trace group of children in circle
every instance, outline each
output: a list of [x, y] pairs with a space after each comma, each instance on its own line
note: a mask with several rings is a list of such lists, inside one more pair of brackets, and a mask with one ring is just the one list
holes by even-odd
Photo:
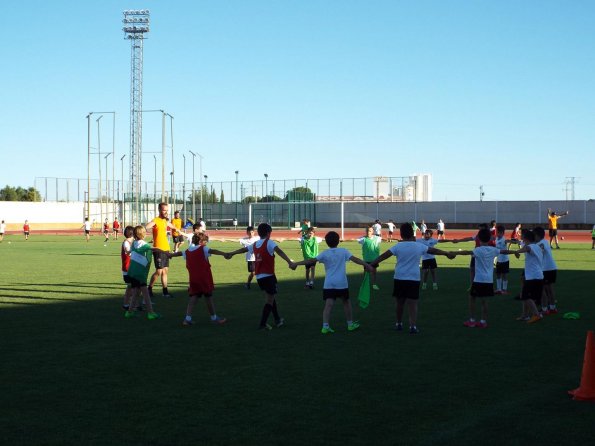
[[[189, 276], [188, 295], [189, 299], [182, 325], [194, 325], [193, 312], [198, 299], [203, 298], [212, 322], [220, 325], [226, 323], [226, 319], [217, 315], [213, 299], [214, 285], [209, 256], [219, 255], [229, 259], [238, 254], [246, 254], [248, 277], [244, 287], [250, 288], [254, 277], [265, 298], [258, 327], [263, 330], [272, 330], [272, 325], [268, 323], [272, 313], [275, 327], [285, 326], [285, 319], [280, 316], [277, 300], [277, 279], [275, 273], [275, 257], [281, 257], [293, 271], [299, 266], [306, 266], [306, 288], [313, 289], [316, 263], [323, 263], [326, 273], [322, 290], [323, 308], [321, 334], [335, 333], [330, 324], [330, 315], [336, 299], [342, 300], [348, 332], [356, 330], [361, 326], [354, 320], [345, 263], [351, 261], [363, 267], [370, 275], [372, 289], [379, 290], [376, 280], [376, 270], [379, 264], [392, 256], [396, 257], [392, 295], [396, 301], [396, 331], [403, 331], [403, 316], [407, 309], [410, 334], [418, 334], [417, 319], [420, 290], [426, 289], [427, 278], [432, 275], [432, 289], [437, 290], [436, 272], [437, 266], [435, 255], [441, 255], [453, 260], [458, 255], [470, 255], [469, 317], [462, 325], [472, 328], [487, 328], [488, 307], [487, 298], [496, 294], [507, 294], [509, 266], [509, 255], [526, 255], [520, 299], [523, 303], [523, 313], [518, 319], [532, 324], [541, 320], [545, 314], [557, 313], [553, 286], [556, 281], [556, 266], [550, 246], [544, 239], [545, 231], [541, 226], [528, 231], [517, 224], [510, 239], [505, 238], [505, 228], [493, 221], [490, 228], [487, 224], [480, 225], [477, 234], [472, 237], [448, 240], [444, 238], [444, 225], [441, 229], [441, 239], [433, 238], [433, 231], [426, 228], [421, 238], [416, 238], [412, 223], [404, 223], [399, 227], [400, 240], [380, 255], [381, 236], [376, 233], [378, 221], [366, 228], [366, 234], [357, 240], [362, 246], [362, 258], [354, 256], [349, 250], [339, 247], [340, 235], [334, 231], [327, 232], [324, 239], [329, 249], [319, 252], [318, 246], [323, 240], [315, 235], [315, 228], [305, 221], [301, 229], [300, 244], [304, 260], [295, 263], [271, 238], [272, 228], [268, 223], [261, 223], [256, 231], [250, 226], [245, 237], [240, 240], [241, 248], [227, 252], [207, 247], [208, 237], [201, 224], [194, 224], [192, 234], [183, 234], [192, 240], [187, 250], [166, 253], [145, 243], [146, 230], [144, 226], [125, 227], [121, 253], [123, 274], [127, 287], [124, 299], [125, 318], [134, 318], [143, 305], [137, 299], [142, 296], [149, 321], [161, 317], [154, 311], [151, 300], [152, 293], [147, 284], [152, 255], [159, 254], [170, 258], [180, 256], [184, 257]], [[475, 242], [474, 250], [445, 251], [436, 248], [437, 244], [443, 242], [459, 243], [467, 241]], [[496, 267], [496, 291], [493, 285], [494, 263]], [[476, 318], [477, 300], [481, 307], [480, 317]], [[389, 226], [389, 241], [396, 226]], [[511, 244], [520, 244], [519, 249], [511, 250]]]

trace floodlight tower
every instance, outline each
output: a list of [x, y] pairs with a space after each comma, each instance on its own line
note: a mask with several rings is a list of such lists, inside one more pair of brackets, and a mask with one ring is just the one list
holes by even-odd
[[140, 210], [142, 178], [142, 103], [143, 91], [142, 87], [143, 77], [143, 42], [145, 38], [145, 34], [149, 32], [149, 9], [125, 10], [123, 14], [123, 30], [126, 39], [131, 41], [131, 73], [130, 96], [130, 157], [129, 161], [130, 171], [130, 191], [133, 202], [130, 223], [140, 223]]

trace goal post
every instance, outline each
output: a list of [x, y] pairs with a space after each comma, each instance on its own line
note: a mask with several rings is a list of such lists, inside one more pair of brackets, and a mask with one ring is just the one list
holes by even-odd
[[335, 226], [340, 228], [340, 233], [341, 239], [344, 239], [345, 218], [345, 201], [334, 201], [330, 202], [322, 201], [294, 202], [285, 202], [277, 201], [275, 202], [257, 202], [249, 203], [248, 212], [248, 224], [251, 226], [256, 226], [261, 223], [267, 223], [274, 227], [292, 229], [299, 228], [302, 221], [306, 218], [310, 220], [313, 226], [320, 224], [324, 224], [324, 226]]

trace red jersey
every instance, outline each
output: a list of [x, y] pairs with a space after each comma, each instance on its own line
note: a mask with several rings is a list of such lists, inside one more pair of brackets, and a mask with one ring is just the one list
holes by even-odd
[[511, 239], [518, 240], [522, 239], [521, 238], [521, 230], [516, 228], [512, 231]]
[[213, 293], [214, 287], [213, 277], [211, 270], [211, 266], [204, 251], [205, 247], [204, 245], [200, 245], [196, 249], [190, 248], [183, 253], [186, 260], [186, 265], [189, 275], [189, 295], [196, 295], [205, 294], [209, 295]]
[[105, 231], [109, 231], [109, 225], [108, 223], [104, 223], [103, 226], [103, 230]]
[[[477, 235], [474, 238], [475, 246], [476, 248], [482, 245]], [[496, 240], [492, 237], [488, 243], [488, 246], [496, 246]]]
[[267, 237], [264, 241], [260, 247], [257, 247], [258, 241], [252, 245], [253, 251], [255, 258], [255, 275], [265, 274], [274, 275], [274, 256], [269, 253], [267, 248], [269, 239]]
[[114, 230], [116, 230], [120, 228], [120, 225], [118, 221], [116, 220], [115, 220], [112, 225]]
[[27, 224], [26, 223], [23, 227], [23, 231], [25, 232], [29, 232], [30, 230], [30, 226]]
[[126, 274], [128, 270], [130, 265], [130, 250], [131, 246], [130, 245], [128, 250], [126, 249], [125, 244], [130, 242], [124, 241], [121, 246], [121, 254], [122, 272]]

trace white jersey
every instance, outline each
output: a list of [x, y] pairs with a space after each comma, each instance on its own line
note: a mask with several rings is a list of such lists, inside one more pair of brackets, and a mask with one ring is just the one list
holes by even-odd
[[395, 224], [391, 222], [389, 222], [387, 223], [388, 231], [392, 233], [393, 231], [394, 233], [395, 225]]
[[[433, 238], [428, 239], [422, 238], [418, 238], [416, 241], [423, 244], [429, 248], [433, 248], [437, 243], [438, 245], [438, 240]], [[427, 253], [422, 256], [422, 261], [425, 260], [435, 259], [435, 256], [431, 254]]]
[[[257, 241], [261, 239], [257, 236], [247, 237], [241, 238], [239, 242], [243, 247], [247, 248], [253, 244]], [[255, 257], [253, 253], [250, 253], [249, 250], [246, 254], [246, 261], [255, 261]]]
[[552, 251], [550, 245], [543, 239], [537, 243], [543, 250], [543, 271], [552, 271], [557, 270], [557, 266], [553, 257]]
[[526, 246], [531, 250], [525, 253], [525, 280], [538, 280], [543, 279], [543, 251], [540, 245], [535, 244], [531, 244]]
[[4, 234], [5, 232], [6, 227], [5, 223], [0, 223], [0, 234]]
[[437, 229], [438, 231], [442, 231], [443, 232], [445, 228], [445, 224], [441, 221], [437, 223]]
[[375, 223], [372, 227], [375, 236], [381, 237], [381, 226], [379, 223]]
[[493, 283], [493, 272], [494, 266], [493, 261], [498, 255], [500, 251], [498, 248], [491, 246], [480, 246], [473, 249], [473, 256], [475, 259], [475, 269], [473, 282], [480, 283]]
[[420, 230], [423, 235], [425, 233], [427, 229], [427, 225], [424, 223], [423, 222], [420, 226]]
[[407, 280], [420, 281], [420, 272], [419, 263], [422, 256], [427, 253], [428, 249], [426, 245], [412, 241], [403, 241], [389, 248], [392, 254], [396, 256], [397, 260], [395, 268], [394, 279], [401, 280]]
[[[498, 237], [496, 240], [496, 247], [500, 250], [507, 250], [506, 239], [503, 235], [503, 237]], [[497, 258], [497, 263], [502, 263], [509, 262], [509, 255], [505, 254], [499, 254]]]
[[91, 222], [87, 221], [85, 221], [84, 224], [84, 230], [86, 231], [90, 231], [92, 226]]
[[346, 248], [330, 248], [319, 254], [316, 259], [325, 266], [325, 278], [323, 288], [326, 289], [348, 289], [348, 282], [346, 272], [346, 262], [353, 256]]

